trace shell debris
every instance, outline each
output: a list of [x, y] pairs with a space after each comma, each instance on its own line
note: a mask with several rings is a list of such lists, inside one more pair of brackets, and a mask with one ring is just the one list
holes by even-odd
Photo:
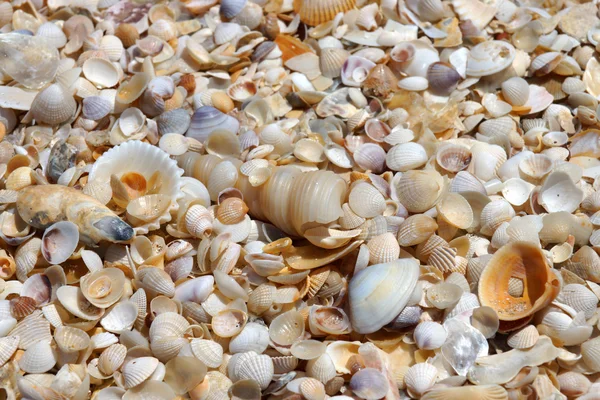
[[0, 0], [0, 385], [6, 399], [191, 399], [312, 399], [597, 399], [600, 366], [600, 105], [600, 21], [597, 1], [542, 0], [185, 0], [173, 2], [133, 0]]

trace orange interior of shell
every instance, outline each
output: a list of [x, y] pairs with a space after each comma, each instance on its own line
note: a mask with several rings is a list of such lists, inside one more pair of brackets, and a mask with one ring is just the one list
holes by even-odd
[[[479, 284], [479, 296], [481, 304], [492, 307], [497, 313], [500, 319], [506, 321], [514, 321], [531, 315], [551, 302], [557, 295], [559, 291], [559, 283], [556, 277], [549, 267], [541, 250], [532, 244], [524, 242], [517, 242], [505, 246], [496, 252], [482, 273]], [[523, 292], [521, 297], [514, 297], [509, 294], [509, 278], [517, 278], [523, 280]]]

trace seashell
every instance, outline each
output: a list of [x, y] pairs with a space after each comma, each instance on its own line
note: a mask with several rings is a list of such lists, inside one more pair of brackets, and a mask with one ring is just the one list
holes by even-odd
[[269, 329], [269, 335], [271, 340], [281, 346], [289, 346], [303, 334], [305, 325], [304, 319], [300, 313], [295, 311], [287, 311], [277, 316], [271, 323]]
[[174, 299], [182, 302], [189, 301], [200, 303], [206, 300], [213, 290], [214, 280], [213, 276], [204, 276], [192, 279], [178, 285], [175, 290]]
[[427, 78], [430, 90], [432, 93], [440, 95], [449, 95], [457, 86], [461, 78], [460, 74], [456, 70], [452, 65], [441, 62], [435, 62], [430, 65], [427, 71]]
[[422, 146], [416, 143], [411, 142], [407, 143], [396, 145], [389, 150], [386, 156], [386, 164], [391, 170], [396, 171], [404, 172], [421, 167], [423, 165], [427, 162], [428, 158], [426, 151]]
[[348, 231], [343, 231], [330, 228], [320, 227], [308, 229], [304, 232], [304, 237], [309, 241], [316, 246], [327, 249], [332, 249], [341, 247], [345, 245], [353, 238], [357, 237], [362, 232], [360, 229], [356, 229]]
[[47, 228], [42, 238], [41, 249], [42, 254], [47, 261], [52, 264], [61, 264], [69, 258], [75, 250], [79, 241], [79, 232], [77, 227], [74, 223], [67, 221], [62, 221], [54, 224]]
[[185, 222], [186, 228], [191, 235], [198, 238], [207, 237], [212, 233], [213, 225], [212, 217], [208, 210], [203, 205], [192, 205], [187, 211], [185, 217]]
[[256, 381], [260, 381], [259, 385], [266, 387], [272, 377], [272, 363], [267, 355], [259, 355], [254, 352], [247, 352], [232, 356], [227, 366], [228, 374], [232, 379], [233, 381], [237, 381], [247, 379], [252, 379]]
[[445, 329], [441, 324], [431, 321], [423, 321], [416, 326], [414, 333], [414, 335], [417, 346], [421, 349], [430, 350], [436, 349], [441, 347], [445, 341], [447, 336], [447, 333]]
[[96, 57], [87, 59], [83, 64], [81, 68], [86, 79], [98, 86], [104, 88], [109, 88], [115, 86], [119, 81], [119, 71], [117, 67], [109, 61], [103, 58]]
[[205, 143], [206, 150], [209, 154], [213, 154], [222, 157], [232, 156], [237, 157], [240, 152], [240, 143], [235, 133], [224, 129], [217, 129], [212, 132]]
[[519, 164], [519, 169], [523, 178], [533, 183], [540, 182], [551, 170], [553, 166], [552, 160], [548, 157], [542, 154], [535, 154], [522, 160]]
[[351, 331], [351, 324], [349, 318], [343, 310], [335, 307], [311, 307], [309, 314], [309, 324], [311, 332], [316, 335], [326, 335], [324, 334], [338, 335], [345, 334]]
[[159, 133], [163, 135], [171, 133], [183, 135], [187, 130], [191, 122], [191, 117], [187, 111], [183, 109], [173, 109], [175, 110], [170, 110], [163, 113], [156, 118]]
[[465, 398], [480, 399], [499, 399], [506, 398], [508, 395], [506, 390], [502, 386], [496, 385], [485, 385], [469, 386], [452, 387], [434, 388], [423, 395], [420, 399], [429, 400], [442, 400], [440, 399], [456, 400]]
[[502, 95], [511, 105], [516, 106], [523, 106], [527, 101], [529, 97], [529, 84], [522, 78], [518, 77], [514, 77], [507, 80], [502, 83]]
[[248, 317], [246, 313], [242, 311], [234, 309], [230, 309], [228, 310], [224, 310], [220, 312], [212, 318], [211, 325], [212, 330], [220, 337], [231, 337], [236, 335], [241, 332], [246, 322]]
[[586, 318], [590, 318], [596, 309], [598, 299], [591, 290], [587, 289], [584, 285], [576, 284], [567, 284], [562, 289], [557, 300], [573, 308], [577, 312], [584, 311]]
[[249, 209], [242, 199], [237, 198], [229, 198], [222, 202], [219, 206], [217, 210], [216, 216], [218, 220], [225, 224], [234, 224], [238, 223], [242, 221], [246, 215]]
[[323, 76], [330, 78], [335, 78], [340, 77], [342, 68], [345, 62], [348, 58], [350, 56], [349, 52], [344, 49], [333, 47], [328, 47], [322, 49], [319, 60], [319, 67], [322, 72]]
[[[432, 286], [427, 291], [427, 298], [429, 302], [439, 309], [448, 309], [453, 307], [460, 301], [463, 291], [459, 286], [447, 282], [443, 282]], [[435, 250], [447, 249], [449, 248], [439, 248]], [[432, 256], [436, 253], [434, 252]]]
[[244, 327], [240, 333], [233, 337], [229, 343], [229, 351], [234, 354], [239, 353], [243, 353], [253, 351], [259, 354], [263, 353], [267, 348], [269, 341], [269, 331], [265, 326], [254, 322], [248, 322]]
[[192, 116], [190, 125], [185, 135], [201, 142], [205, 141], [214, 130], [221, 129], [236, 133], [239, 128], [239, 123], [236, 119], [221, 112], [214, 107], [206, 106], [202, 106], [197, 109]]
[[374, 368], [364, 368], [353, 375], [350, 381], [350, 389], [360, 397], [366, 399], [375, 399], [384, 397], [390, 389], [388, 379], [378, 370]]
[[466, 73], [470, 76], [477, 77], [487, 76], [501, 71], [510, 66], [515, 58], [516, 52], [512, 45], [503, 41], [486, 41], [474, 46], [470, 51], [468, 60]]
[[518, 331], [513, 333], [509, 336], [507, 340], [507, 344], [512, 348], [519, 349], [525, 349], [533, 347], [537, 342], [539, 338], [539, 332], [534, 326], [530, 325]]
[[36, 308], [36, 300], [30, 297], [23, 296], [19, 296], [10, 300], [10, 304], [11, 312], [12, 316], [18, 320], [22, 319], [27, 316], [31, 314]]
[[361, 217], [366, 218], [371, 218], [381, 214], [385, 208], [385, 201], [380, 192], [371, 185], [365, 182], [360, 182], [351, 189], [348, 201], [348, 204], [352, 211]]
[[402, 246], [413, 246], [425, 242], [437, 230], [438, 226], [433, 218], [422, 214], [420, 215], [414, 215], [407, 218], [400, 226], [398, 232], [398, 243]]
[[222, 17], [227, 18], [225, 19], [230, 19], [234, 17], [239, 14], [246, 4], [248, 2], [244, 0], [227, 0], [223, 2], [222, 1], [219, 11]]
[[140, 36], [138, 31], [134, 25], [126, 23], [120, 23], [115, 29], [114, 35], [121, 41], [123, 47], [128, 48], [136, 44], [137, 40], [139, 40]]
[[31, 104], [31, 112], [34, 119], [39, 122], [51, 125], [57, 125], [65, 122], [74, 116], [77, 106], [74, 98], [59, 84], [52, 84], [38, 93]]
[[99, 371], [105, 375], [109, 376], [119, 369], [124, 362], [127, 354], [127, 349], [124, 345], [120, 344], [113, 344], [104, 350], [100, 355], [98, 359], [98, 367]]
[[0, 338], [0, 366], [4, 366], [8, 360], [12, 357], [15, 352], [17, 351], [20, 339], [19, 336], [7, 336]]
[[467, 200], [461, 195], [449, 192], [445, 195], [436, 206], [439, 217], [441, 217], [451, 225], [461, 229], [468, 229], [473, 223], [473, 211]]
[[[545, 258], [540, 249], [530, 243], [520, 242], [515, 242], [504, 246], [496, 252], [482, 273], [479, 283], [479, 297], [483, 305], [492, 307], [498, 314], [501, 321], [512, 321], [526, 317], [544, 307], [558, 295], [558, 281], [547, 265]], [[535, 282], [540, 288], [529, 291], [521, 297], [514, 297], [507, 294], [509, 278], [526, 262], [529, 267], [525, 272], [517, 275], [519, 279], [523, 280], [525, 286]], [[502, 269], [496, 266], [503, 265]]]
[[398, 82], [398, 87], [405, 90], [410, 91], [422, 91], [428, 89], [429, 85], [429, 81], [426, 78], [418, 76], [410, 77], [405, 78]]
[[400, 71], [411, 77], [420, 77], [425, 78], [429, 67], [432, 64], [440, 61], [439, 55], [435, 49], [424, 42], [416, 40], [413, 40], [408, 42], [402, 42], [396, 45], [390, 53], [390, 57], [397, 62]]
[[295, 13], [299, 15], [301, 21], [310, 26], [316, 26], [334, 19], [337, 14], [341, 12], [345, 12], [351, 9], [355, 6], [355, 2], [351, 0], [331, 0], [325, 3], [320, 3], [312, 0], [307, 2], [295, 1], [293, 4]]
[[82, 103], [83, 105], [82, 109], [82, 113], [85, 118], [90, 119], [96, 121], [100, 120], [112, 112], [113, 108], [113, 104], [106, 97], [100, 96], [90, 96], [83, 99]]
[[138, 309], [135, 303], [128, 301], [120, 302], [113, 307], [109, 313], [104, 316], [100, 322], [104, 329], [110, 332], [119, 333], [123, 331], [131, 329], [138, 316]]
[[184, 394], [192, 390], [200, 384], [204, 380], [207, 373], [207, 368], [201, 361], [193, 357], [178, 356], [168, 361], [165, 367], [165, 372], [164, 381], [172, 388], [175, 393]]
[[67, 37], [59, 26], [51, 22], [46, 22], [39, 26], [36, 32], [36, 36], [42, 37], [51, 45], [59, 49], [65, 46], [67, 42]]
[[89, 302], [87, 300], [80, 289], [76, 287], [66, 286], [61, 286], [56, 293], [58, 300], [63, 307], [72, 314], [77, 317], [85, 320], [94, 321], [100, 318], [104, 314], [104, 310], [102, 308], [98, 308]]
[[[376, 331], [391, 321], [405, 306], [416, 283], [418, 264], [410, 260], [398, 260], [391, 263], [374, 265], [360, 272], [350, 281], [349, 290], [350, 317], [353, 329], [360, 333], [368, 333]], [[390, 284], [397, 288], [401, 286], [407, 290], [386, 291], [382, 286]], [[377, 298], [372, 297], [375, 292], [383, 294]], [[363, 299], [369, 298], [368, 303]]]
[[390, 262], [398, 259], [400, 252], [400, 247], [393, 233], [386, 233], [374, 237], [368, 242], [367, 246], [369, 250], [369, 260], [371, 264], [377, 264]]
[[28, 347], [28, 348], [19, 360], [19, 368], [27, 373], [34, 374], [39, 374], [44, 373], [53, 368], [57, 361], [55, 353], [50, 344], [44, 341], [39, 341]]
[[191, 350], [195, 357], [201, 361], [207, 366], [211, 368], [218, 368], [223, 361], [223, 349], [221, 345], [213, 341], [201, 339], [193, 339], [190, 343]]
[[163, 181], [159, 190], [154, 194], [161, 194], [168, 195], [171, 199], [169, 209], [158, 218], [139, 226], [135, 227], [136, 232], [140, 234], [146, 233], [152, 229], [157, 229], [160, 224], [170, 221], [171, 217], [170, 211], [176, 211], [179, 207], [177, 200], [184, 196], [180, 190], [182, 183], [180, 178], [183, 171], [179, 169], [174, 161], [170, 159], [165, 152], [151, 145], [138, 141], [128, 141], [105, 152], [94, 164], [89, 176], [90, 181], [98, 180], [102, 182], [109, 182], [112, 173], [123, 180], [124, 171], [133, 172], [144, 177], [148, 181], [158, 172], [162, 175], [170, 178]]
[[436, 204], [440, 197], [445, 185], [441, 176], [437, 171], [416, 171], [412, 170], [403, 174], [399, 181], [395, 182], [395, 187], [398, 199], [406, 208], [410, 212], [423, 212], [432, 207]]
[[81, 278], [80, 285], [82, 295], [93, 305], [100, 308], [108, 308], [119, 300], [123, 294], [125, 282], [125, 276], [121, 270], [117, 268], [106, 268], [91, 273]]
[[372, 171], [375, 173], [379, 173], [383, 172], [385, 166], [386, 156], [385, 151], [379, 146], [375, 144], [369, 143], [365, 143], [356, 150], [354, 154], [354, 160], [358, 166], [365, 170]]
[[356, 56], [349, 56], [342, 66], [341, 75], [342, 82], [347, 86], [360, 87], [367, 78], [370, 72], [376, 65], [375, 63], [362, 57]]
[[404, 380], [409, 393], [413, 396], [419, 397], [432, 387], [437, 379], [438, 371], [433, 365], [425, 363], [420, 363], [414, 365], [408, 369], [404, 376]]
[[121, 370], [124, 384], [124, 387], [128, 389], [135, 387], [141, 384], [151, 376], [158, 366], [159, 360], [153, 357], [138, 357], [140, 358], [135, 358], [128, 361], [123, 365]]

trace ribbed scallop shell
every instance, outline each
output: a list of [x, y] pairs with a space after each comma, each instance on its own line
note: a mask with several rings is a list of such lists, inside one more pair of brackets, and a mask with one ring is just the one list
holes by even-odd
[[436, 171], [430, 170], [426, 171], [418, 170], [412, 170], [404, 173], [395, 185], [396, 192], [399, 200], [406, 208], [410, 212], [423, 212], [434, 206], [439, 199], [445, 187], [444, 180], [442, 176]]
[[404, 376], [404, 380], [408, 390], [411, 394], [418, 397], [420, 396], [433, 386], [436, 381], [438, 372], [436, 367], [431, 364], [425, 363], [418, 363], [409, 368], [409, 369]]
[[0, 366], [4, 366], [4, 365], [12, 356], [18, 348], [20, 339], [19, 336], [12, 335], [0, 338]]
[[382, 194], [372, 185], [366, 182], [359, 182], [352, 187], [349, 196], [348, 203], [353, 212], [364, 218], [372, 218], [383, 213], [385, 206], [385, 200]]
[[355, 6], [355, 1], [351, 0], [325, 0], [327, 1], [309, 0], [304, 1], [296, 0], [293, 3], [295, 12], [300, 15], [301, 21], [311, 26], [315, 26], [331, 20], [340, 12], [345, 12], [351, 9]]
[[253, 352], [243, 354], [248, 354], [251, 356], [240, 359], [234, 365], [234, 374], [237, 379], [233, 380], [251, 379], [256, 381], [263, 390], [268, 386], [272, 379], [274, 374], [274, 367], [270, 357], [266, 355], [258, 355]]
[[33, 374], [40, 374], [49, 371], [56, 364], [57, 360], [56, 355], [50, 344], [44, 341], [38, 341], [27, 349], [19, 361], [19, 368], [25, 372]]
[[263, 353], [266, 349], [269, 343], [269, 331], [264, 325], [253, 322], [249, 322], [238, 335], [234, 336], [229, 343], [229, 351], [232, 353], [242, 353], [244, 352], [253, 351], [259, 354]]
[[124, 345], [120, 344], [113, 344], [104, 350], [100, 355], [98, 359], [98, 368], [103, 374], [108, 376], [111, 375], [120, 368], [124, 361], [127, 353], [127, 349]]
[[10, 333], [13, 336], [20, 336], [19, 348], [27, 350], [29, 348], [35, 343], [41, 341], [51, 343], [52, 339], [49, 322], [45, 319], [41, 312], [35, 312], [28, 316], [18, 323]]
[[539, 338], [539, 333], [535, 326], [530, 325], [518, 331], [513, 333], [509, 336], [507, 340], [507, 344], [512, 348], [517, 349], [526, 349], [531, 347], [535, 345]]
[[414, 337], [417, 345], [420, 349], [431, 350], [436, 349], [441, 347], [447, 338], [447, 333], [444, 327], [439, 323], [432, 321], [423, 321], [415, 328]]
[[426, 241], [437, 230], [438, 226], [434, 219], [424, 214], [419, 214], [408, 217], [400, 226], [398, 232], [398, 241], [401, 246], [411, 246], [419, 244]]
[[594, 293], [583, 285], [572, 283], [573, 284], [568, 284], [563, 287], [558, 297], [558, 301], [568, 305], [578, 312], [584, 311], [586, 318], [590, 318], [594, 313], [598, 304], [598, 299]]
[[144, 234], [151, 230], [158, 229], [160, 225], [171, 220], [171, 213], [177, 211], [179, 207], [177, 200], [183, 197], [181, 177], [183, 173], [174, 160], [170, 159], [168, 154], [156, 147], [140, 141], [133, 140], [114, 147], [106, 152], [94, 163], [89, 176], [89, 181], [99, 180], [103, 182], [109, 182], [111, 174], [115, 174], [119, 177], [127, 172], [135, 172], [143, 175], [148, 181], [154, 173], [159, 172], [162, 179], [159, 194], [167, 194], [171, 199], [171, 205], [166, 212], [156, 219], [134, 228], [137, 234]]
[[517, 77], [513, 77], [503, 82], [501, 86], [502, 88], [502, 95], [511, 105], [516, 106], [523, 106], [527, 101], [529, 97], [529, 84], [523, 78]]
[[223, 349], [221, 345], [211, 340], [199, 339], [193, 339], [190, 343], [191, 350], [195, 357], [202, 361], [204, 364], [210, 368], [218, 368], [222, 364], [223, 360]]
[[350, 55], [349, 52], [344, 49], [333, 47], [329, 47], [322, 49], [320, 56], [320, 68], [324, 76], [331, 78], [338, 78], [341, 74], [341, 69], [344, 63]]
[[391, 148], [386, 155], [386, 163], [389, 168], [394, 171], [406, 172], [412, 169], [417, 169], [426, 163], [428, 159], [425, 149], [419, 143], [408, 142], [410, 143], [399, 144]]
[[74, 115], [78, 105], [72, 95], [59, 84], [52, 84], [37, 94], [31, 105], [31, 112], [34, 119], [39, 122], [51, 125], [56, 125], [67, 121]]
[[125, 363], [122, 368], [122, 374], [124, 382], [124, 387], [128, 389], [139, 385], [150, 377], [157, 367], [159, 363], [159, 360], [153, 357], [142, 357], [138, 358], [135, 358]]
[[369, 252], [369, 260], [371, 264], [377, 264], [389, 262], [398, 259], [400, 252], [400, 247], [394, 234], [388, 232], [384, 234], [376, 236], [369, 241], [367, 245]]
[[56, 24], [52, 22], [46, 22], [39, 26], [36, 32], [36, 36], [43, 37], [50, 44], [58, 49], [64, 47], [67, 42], [67, 38], [61, 28]]
[[385, 167], [386, 155], [382, 147], [373, 143], [364, 143], [353, 153], [354, 161], [358, 166], [366, 171], [371, 171], [374, 173], [382, 173]]

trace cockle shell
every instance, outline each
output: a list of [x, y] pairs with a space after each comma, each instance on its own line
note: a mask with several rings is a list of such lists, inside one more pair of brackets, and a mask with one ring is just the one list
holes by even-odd
[[[515, 242], [504, 246], [496, 252], [483, 271], [479, 283], [479, 297], [483, 305], [492, 307], [497, 312], [500, 319], [504, 321], [514, 321], [528, 316], [550, 303], [558, 295], [559, 283], [553, 272], [551, 271], [541, 250], [532, 244], [523, 242]], [[521, 297], [514, 297], [508, 294], [508, 284], [511, 276], [523, 280], [526, 290]], [[523, 272], [523, 266], [527, 266]]]
[[502, 92], [503, 96], [511, 105], [516, 106], [520, 106], [524, 105], [527, 101], [529, 97], [529, 84], [522, 78], [518, 77], [514, 77], [507, 80], [502, 83]]
[[293, 4], [295, 12], [300, 15], [301, 21], [311, 26], [315, 26], [332, 20], [339, 12], [345, 12], [354, 7], [356, 1], [350, 0], [329, 0], [325, 2], [319, 2], [314, 0], [304, 1], [295, 0]]
[[445, 188], [444, 180], [438, 172], [429, 170], [411, 170], [403, 174], [399, 181], [395, 183], [396, 192], [398, 196], [398, 200], [404, 205], [409, 212], [423, 212], [432, 207], [438, 202]]
[[31, 111], [33, 118], [37, 121], [51, 125], [56, 125], [65, 122], [74, 116], [77, 106], [74, 98], [68, 91], [59, 84], [52, 84], [37, 94], [31, 105]]

